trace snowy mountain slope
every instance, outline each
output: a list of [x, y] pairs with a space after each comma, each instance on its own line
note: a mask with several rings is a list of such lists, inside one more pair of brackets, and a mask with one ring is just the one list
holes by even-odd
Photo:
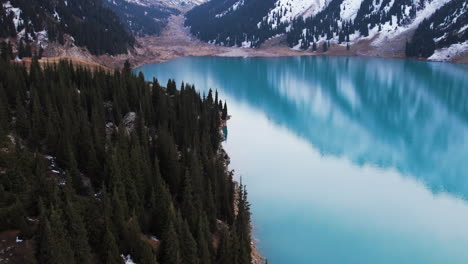
[[452, 0], [419, 24], [417, 29], [414, 34], [412, 41], [407, 45], [406, 52], [408, 56], [414, 56], [429, 57], [433, 60], [445, 60], [449, 59], [455, 55], [464, 51], [468, 51], [468, 2], [465, 0]]
[[180, 13], [177, 9], [171, 7], [153, 4], [146, 0], [107, 0], [104, 4], [115, 12], [126, 26], [129, 31], [138, 36], [153, 35], [158, 35], [167, 23], [167, 18], [172, 15], [176, 15]]
[[[198, 36], [203, 40], [222, 45], [230, 45], [245, 46], [245, 40], [249, 41], [251, 47], [256, 47], [266, 40], [279, 34], [286, 34], [289, 46], [301, 49], [310, 49], [316, 43], [328, 42], [337, 44], [354, 43], [364, 39], [372, 40], [372, 47], [380, 48], [393, 41], [402, 39], [411, 38], [413, 33], [424, 21], [429, 19], [436, 11], [454, 2], [462, 2], [468, 6], [467, 0], [274, 0], [270, 1], [254, 0], [212, 0], [210, 5], [204, 5], [194, 8], [193, 13], [188, 15], [188, 20], [186, 25], [191, 27], [192, 33]], [[256, 8], [253, 13], [245, 11], [239, 6], [259, 6], [267, 7], [262, 10]], [[448, 24], [461, 24], [466, 27], [467, 22], [457, 22], [445, 12]], [[462, 43], [467, 38], [462, 38], [457, 42], [452, 41], [448, 44]], [[460, 26], [455, 27], [463, 33], [467, 29]], [[231, 24], [241, 23], [242, 27], [238, 25], [230, 29]], [[458, 9], [463, 14], [467, 14], [466, 9]], [[232, 41], [233, 38], [239, 39], [240, 35], [244, 40]], [[443, 39], [447, 37], [439, 34], [438, 37]], [[229, 15], [230, 19], [226, 19], [225, 15]], [[249, 25], [247, 26], [245, 21], [249, 21]], [[444, 29], [449, 31], [449, 26]]]
[[320, 11], [328, 4], [329, 0], [278, 0], [276, 3], [274, 8], [270, 10], [267, 16], [265, 17], [267, 22], [272, 25], [275, 29], [279, 23], [289, 23], [295, 18], [299, 16], [308, 17], [314, 15]]
[[163, 6], [177, 8], [183, 9], [186, 8], [190, 8], [204, 3], [208, 1], [209, 0], [125, 0], [126, 2], [136, 4], [143, 6]]

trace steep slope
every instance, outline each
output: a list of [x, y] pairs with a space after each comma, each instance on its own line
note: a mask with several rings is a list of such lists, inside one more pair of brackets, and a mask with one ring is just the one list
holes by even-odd
[[212, 0], [193, 9], [186, 14], [187, 19], [185, 25], [190, 27], [191, 33], [204, 41], [216, 44], [231, 46], [257, 47], [265, 40], [276, 32], [283, 32], [282, 28], [278, 26], [277, 28], [273, 29], [263, 20], [264, 16], [274, 7], [275, 0]]
[[57, 1], [51, 0], [10, 0], [12, 1], [1, 0], [0, 11], [0, 38], [10, 38], [19, 45], [24, 42], [24, 44], [32, 46], [33, 50], [39, 51], [40, 47], [44, 47], [50, 42], [56, 42], [63, 44], [68, 41], [73, 43], [78, 46], [85, 47], [93, 54], [116, 54], [126, 52], [128, 48], [133, 46], [134, 40], [132, 36], [128, 33], [120, 22], [118, 17], [109, 9], [104, 7], [99, 0], [61, 0]]
[[175, 8], [183, 10], [192, 8], [193, 7], [201, 4], [207, 2], [207, 0], [123, 0], [129, 3], [131, 3], [143, 6], [158, 6]]
[[157, 80], [146, 82], [143, 75], [133, 74], [128, 63], [119, 72], [91, 71], [85, 68], [77, 68], [65, 61], [42, 68], [36, 60], [32, 62], [28, 72], [23, 65], [4, 60], [0, 58], [0, 230], [1, 246], [5, 245], [4, 231], [15, 235], [17, 249], [33, 244], [26, 249], [28, 258], [20, 258], [3, 246], [0, 257], [7, 255], [0, 262], [29, 264], [38, 263], [122, 263], [169, 264], [177, 263], [196, 264], [223, 263], [217, 259], [240, 259], [235, 263], [251, 263], [251, 238], [250, 211], [244, 186], [236, 186], [233, 181], [233, 173], [227, 169], [227, 154], [222, 150], [220, 128], [227, 116], [227, 106], [222, 106], [216, 92], [203, 97], [190, 85], [177, 86], [175, 81], [169, 79], [167, 87], [162, 87]]
[[[431, 60], [445, 60], [463, 50], [468, 50], [468, 3], [464, 0], [453, 0], [438, 10], [430, 17], [422, 22], [416, 31], [412, 40], [408, 45], [406, 50], [407, 56], [416, 56], [427, 57], [431, 56]], [[435, 55], [435, 49], [439, 49]]]
[[158, 35], [167, 23], [167, 18], [172, 15], [177, 15], [180, 13], [177, 9], [161, 5], [157, 5], [146, 2], [134, 0], [108, 0], [103, 3], [115, 12], [126, 26], [129, 31], [138, 36], [153, 35]]
[[[327, 42], [333, 44], [352, 44], [365, 39], [369, 40], [373, 49], [385, 51], [388, 42], [398, 54], [404, 54], [404, 44], [406, 40], [411, 41], [413, 34], [419, 25], [426, 28], [417, 31], [426, 32], [429, 27], [434, 31], [434, 41], [438, 43], [437, 48], [446, 47], [450, 44], [458, 44], [466, 42], [466, 1], [460, 0], [315, 0], [311, 1], [301, 0], [286, 0], [264, 1], [257, 0], [243, 1], [227, 1], [215, 0], [210, 3], [196, 7], [187, 14], [187, 21], [186, 25], [191, 27], [191, 31], [201, 39], [216, 44], [232, 46], [257, 47], [266, 40], [279, 34], [287, 34], [287, 41], [289, 46], [296, 49], [316, 49], [317, 45]], [[261, 3], [265, 5], [263, 9], [252, 10], [251, 6]], [[233, 41], [232, 37], [238, 39], [240, 35], [245, 38], [241, 41]], [[414, 44], [418, 42], [418, 36], [424, 33], [416, 33]], [[422, 55], [411, 52], [407, 55], [416, 56]], [[435, 51], [432, 47], [432, 53], [428, 54], [424, 53], [425, 58], [429, 56]], [[250, 12], [244, 10], [248, 2]], [[430, 26], [441, 24], [441, 26]]]

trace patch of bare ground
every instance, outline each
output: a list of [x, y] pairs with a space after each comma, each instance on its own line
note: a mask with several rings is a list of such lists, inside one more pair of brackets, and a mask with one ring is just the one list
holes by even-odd
[[[174, 58], [190, 56], [211, 56], [234, 57], [274, 57], [297, 56], [313, 56], [317, 55], [330, 56], [359, 56], [393, 58], [404, 58], [405, 44], [407, 39], [410, 39], [413, 31], [409, 30], [394, 38], [385, 40], [385, 45], [376, 46], [371, 43], [376, 39], [364, 39], [350, 46], [348, 51], [345, 45], [331, 45], [327, 52], [323, 52], [320, 44], [315, 52], [310, 50], [302, 51], [292, 49], [288, 47], [285, 35], [279, 35], [267, 41], [258, 48], [254, 49], [250, 48], [230, 47], [226, 47], [208, 44], [199, 40], [190, 33], [188, 28], [184, 27], [185, 16], [181, 15], [170, 17], [167, 25], [159, 36], [152, 36], [140, 37], [136, 39], [135, 47], [124, 54], [112, 56], [108, 55], [97, 56], [93, 56], [85, 49], [74, 46], [72, 42], [68, 40], [64, 46], [51, 43], [44, 54], [49, 57], [72, 58], [97, 63], [111, 69], [121, 68], [125, 61], [129, 60], [133, 68], [146, 64], [166, 61]], [[468, 63], [468, 56], [466, 53], [452, 59], [452, 62], [461, 63]]]
[[462, 53], [453, 58], [452, 61], [453, 62], [455, 63], [468, 64], [468, 51], [466, 51]]
[[19, 231], [15, 230], [8, 230], [6, 231], [0, 232], [0, 263], [20, 264], [24, 264], [35, 263], [34, 252], [35, 244], [33, 240], [22, 240], [18, 238]]

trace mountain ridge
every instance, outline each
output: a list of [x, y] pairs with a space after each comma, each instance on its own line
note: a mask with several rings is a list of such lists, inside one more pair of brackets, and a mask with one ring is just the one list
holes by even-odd
[[[385, 45], [394, 39], [400, 38], [399, 43], [403, 43], [403, 47], [398, 47], [399, 56], [421, 57], [428, 58], [437, 50], [456, 45], [458, 53], [468, 51], [467, 37], [468, 31], [466, 26], [468, 22], [466, 9], [467, 3], [460, 0], [334, 0], [327, 1], [283, 0], [264, 1], [254, 0], [231, 1], [219, 0], [212, 0], [211, 2], [198, 6], [188, 12], [186, 26], [190, 27], [192, 34], [207, 42], [219, 45], [249, 47], [257, 48], [268, 39], [280, 35], [286, 35], [288, 45], [292, 48], [302, 50], [316, 50], [318, 45], [325, 43], [345, 46], [355, 44], [363, 40], [371, 40], [371, 48], [386, 54]], [[427, 48], [429, 51], [422, 53], [415, 52], [411, 53], [405, 52], [405, 41], [409, 42], [415, 45], [432, 45], [426, 41], [422, 44], [417, 41], [412, 41], [413, 34], [425, 20], [433, 20], [432, 16], [440, 17], [438, 21], [452, 17], [450, 6], [456, 5], [461, 15], [446, 23], [450, 25], [439, 31], [448, 35], [438, 34], [437, 45]], [[423, 33], [427, 35], [434, 34], [433, 29], [426, 29]], [[251, 9], [260, 3], [263, 5], [263, 9]], [[412, 47], [412, 50], [425, 49], [422, 47]], [[212, 15], [216, 13], [224, 16]], [[386, 50], [394, 48], [388, 46]]]

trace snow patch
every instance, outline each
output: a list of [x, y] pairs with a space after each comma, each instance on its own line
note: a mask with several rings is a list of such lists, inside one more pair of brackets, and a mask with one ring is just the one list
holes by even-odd
[[215, 15], [216, 18], [219, 18], [224, 16], [229, 13], [237, 10], [240, 6], [244, 5], [244, 0], [239, 0], [226, 10], [221, 13]]
[[279, 17], [279, 23], [289, 23], [295, 18], [299, 16], [308, 17], [316, 14], [324, 8], [331, 0], [278, 0], [276, 3], [274, 8], [270, 10], [270, 11], [266, 17], [263, 18], [270, 24], [272, 24], [273, 29], [278, 26], [278, 22], [277, 17]]
[[340, 16], [342, 20], [354, 20], [356, 16], [361, 4], [363, 0], [343, 0], [342, 4], [340, 6]]
[[448, 47], [436, 50], [433, 55], [428, 58], [428, 60], [435, 61], [447, 61], [465, 52], [468, 52], [468, 39], [466, 42], [453, 44]]
[[16, 8], [12, 6], [10, 0], [3, 4], [3, 6], [4, 10], [5, 8], [6, 14], [10, 14], [12, 11], [14, 15], [13, 18], [13, 22], [15, 26], [15, 29], [18, 30], [18, 27], [24, 24], [24, 22], [22, 18], [21, 17], [22, 10], [20, 8]]
[[121, 258], [122, 258], [125, 264], [136, 264], [132, 259], [130, 255], [125, 256], [122, 254], [121, 253]]
[[[392, 39], [405, 32], [409, 30], [415, 29], [423, 20], [429, 17], [436, 11], [451, 0], [434, 0], [430, 2], [425, 4], [422, 9], [416, 11], [416, 15], [414, 19], [406, 25], [398, 26], [396, 16], [392, 17], [392, 25], [388, 22], [382, 25], [382, 29], [379, 33], [377, 39], [370, 45], [378, 47], [386, 44], [386, 40]], [[392, 7], [390, 5], [388, 8]]]

